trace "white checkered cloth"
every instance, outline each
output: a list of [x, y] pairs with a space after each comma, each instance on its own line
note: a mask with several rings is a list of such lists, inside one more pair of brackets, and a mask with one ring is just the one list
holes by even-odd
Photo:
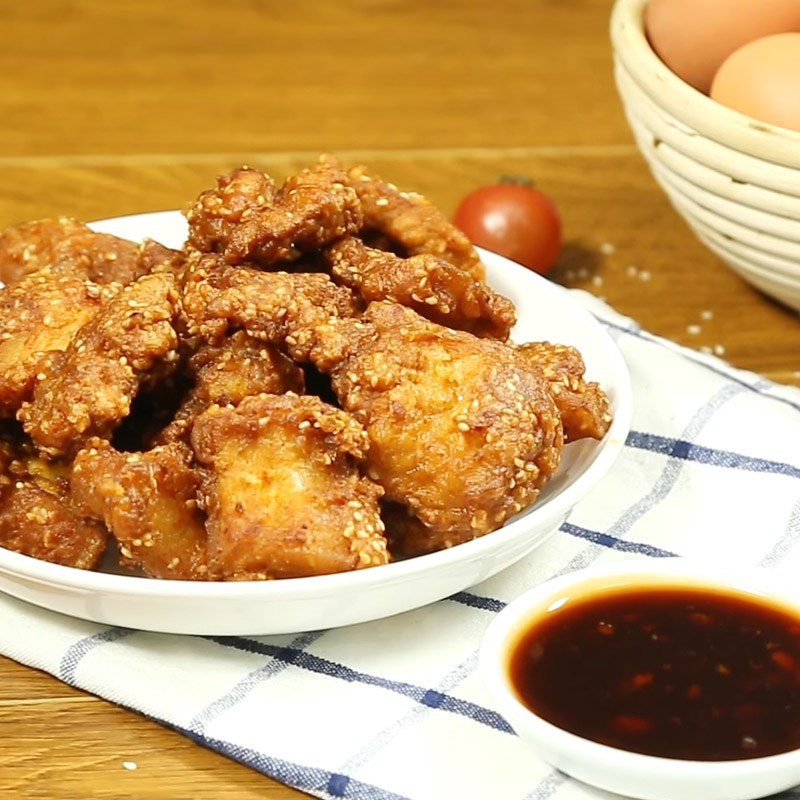
[[125, 707], [132, 708], [285, 783], [322, 798], [442, 800], [573, 800], [610, 797], [554, 771], [522, 742], [493, 708], [475, 667], [482, 634], [496, 612], [523, 591], [552, 576], [597, 562], [678, 554], [703, 558], [712, 570], [725, 560], [800, 572], [800, 393], [653, 337], [585, 293], [575, 293], [614, 335], [631, 371], [635, 401], [633, 428], [622, 456], [605, 480], [578, 506], [559, 532], [522, 562], [466, 593], [394, 618], [332, 631], [273, 637], [182, 637], [111, 628], [64, 617], [0, 595], [0, 652]]

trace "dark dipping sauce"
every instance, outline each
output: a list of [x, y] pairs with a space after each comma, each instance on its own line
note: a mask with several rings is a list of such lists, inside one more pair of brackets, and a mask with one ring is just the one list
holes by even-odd
[[800, 747], [800, 618], [779, 607], [743, 595], [704, 589], [660, 587], [615, 589], [572, 599], [529, 624], [514, 646], [509, 664], [511, 680], [521, 701], [543, 719], [581, 737], [624, 750], [663, 757], [705, 761], [738, 760], [778, 754]]

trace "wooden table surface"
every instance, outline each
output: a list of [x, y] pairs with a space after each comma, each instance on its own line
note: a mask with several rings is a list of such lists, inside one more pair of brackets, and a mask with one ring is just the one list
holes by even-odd
[[[267, 167], [280, 177], [324, 150], [363, 160], [400, 185], [422, 191], [450, 213], [466, 191], [506, 174], [528, 175], [558, 202], [565, 224], [566, 246], [554, 279], [594, 292], [656, 333], [694, 347], [717, 347], [731, 363], [800, 386], [800, 323], [797, 316], [752, 290], [698, 243], [653, 182], [633, 144], [614, 91], [606, 29], [612, 0], [506, 0], [496, 3], [353, 0], [338, 3], [230, 1], [39, 0], [33, 4], [0, 0], [4, 33], [0, 69], [0, 225], [61, 213], [88, 219], [182, 206], [224, 169], [243, 163]], [[291, 798], [303, 796], [149, 721], [7, 660], [0, 659], [0, 796], [44, 798]], [[136, 762], [138, 770], [125, 770], [124, 761]]]

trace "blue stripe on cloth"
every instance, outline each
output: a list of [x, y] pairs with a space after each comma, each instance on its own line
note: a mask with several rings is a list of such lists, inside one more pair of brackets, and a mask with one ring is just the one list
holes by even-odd
[[280, 782], [302, 791], [326, 794], [328, 798], [347, 800], [410, 800], [410, 798], [342, 774], [315, 767], [306, 766], [268, 755], [264, 753], [226, 741], [206, 736], [154, 716], [147, 714], [149, 718], [186, 736], [196, 743], [213, 750], [271, 777]]
[[450, 712], [473, 720], [479, 723], [506, 733], [514, 733], [507, 722], [496, 712], [474, 703], [409, 683], [401, 682], [358, 671], [346, 666], [320, 657], [299, 649], [272, 645], [241, 637], [201, 637], [223, 646], [255, 654], [271, 656], [275, 659], [308, 671], [345, 681], [378, 687], [406, 697], [422, 705]]
[[769, 552], [765, 555], [759, 565], [763, 567], [770, 567], [776, 564], [784, 558], [792, 547], [800, 540], [800, 499], [798, 499], [793, 508], [783, 535], [772, 547]]
[[79, 640], [70, 646], [65, 653], [59, 665], [58, 674], [59, 679], [71, 685], [75, 685], [75, 677], [78, 666], [84, 657], [92, 650], [104, 644], [114, 642], [133, 634], [135, 630], [113, 627]]
[[639, 431], [630, 431], [625, 444], [632, 448], [644, 450], [698, 463], [739, 470], [789, 476], [795, 478], [800, 478], [800, 468], [787, 463], [751, 457], [731, 451], [704, 447], [682, 439], [673, 439]]
[[568, 534], [607, 548], [623, 552], [634, 553], [656, 558], [675, 557], [679, 554], [644, 543], [622, 539], [607, 533], [599, 532], [580, 527], [571, 523], [565, 522], [560, 529]]
[[[201, 733], [211, 721], [234, 707], [258, 685], [280, 673], [289, 666], [288, 662], [279, 660], [270, 655], [267, 663], [249, 673], [243, 678], [227, 693], [211, 702], [190, 721], [189, 726], [194, 732]], [[326, 632], [320, 631], [302, 634], [294, 639], [289, 646], [293, 650], [303, 650], [319, 638]]]
[[549, 800], [558, 790], [561, 786], [569, 780], [567, 775], [557, 770], [553, 770], [550, 774], [537, 785], [530, 793], [525, 796], [524, 800]]
[[[373, 759], [377, 754], [383, 750], [398, 736], [420, 720], [431, 710], [430, 706], [417, 705], [411, 708], [407, 714], [391, 723], [339, 767], [339, 772], [353, 772]], [[460, 684], [475, 671], [478, 661], [478, 651], [476, 650], [464, 661], [448, 673], [435, 687], [435, 691], [442, 694], [450, 692], [454, 687]]]
[[[121, 702], [115, 698], [115, 704], [143, 715], [167, 728], [177, 731], [196, 743], [213, 750], [301, 791], [323, 793], [333, 800], [412, 800], [407, 797], [339, 773], [298, 764], [223, 740], [206, 736]], [[76, 666], [85, 654], [100, 645], [121, 639], [136, 632], [129, 629], [111, 628], [80, 640], [70, 647], [62, 660], [59, 678], [72, 684]]]
[[500, 600], [494, 598], [477, 595], [469, 592], [461, 591], [445, 599], [452, 601], [474, 608], [497, 613], [503, 609], [508, 604]]
[[[650, 490], [636, 502], [629, 506], [609, 529], [608, 535], [622, 540], [638, 520], [647, 514], [667, 497], [677, 482], [685, 463], [679, 459], [670, 457]], [[697, 411], [684, 429], [680, 438], [687, 441], [695, 438], [720, 408], [743, 389], [736, 384], [727, 384], [717, 391], [708, 402]], [[554, 575], [562, 575], [587, 566], [597, 558], [601, 552], [599, 543], [592, 542], [589, 546], [574, 557]]]
[[[678, 554], [649, 544], [621, 539], [606, 533], [591, 530], [569, 523], [565, 523], [560, 527], [561, 531], [578, 538], [584, 539], [607, 548], [657, 558], [678, 557]], [[508, 604], [495, 598], [479, 595], [469, 592], [461, 591], [445, 599], [478, 609], [498, 613]]]
[[695, 358], [690, 351], [683, 349], [679, 351], [668, 346], [658, 337], [643, 331], [638, 325], [628, 326], [612, 322], [601, 316], [593, 314], [598, 321], [605, 326], [628, 334], [636, 338], [666, 349], [692, 363], [764, 397], [788, 406], [800, 412], [800, 404], [788, 398], [777, 396], [760, 387], [770, 385], [763, 382], [759, 383], [750, 383], [739, 377], [734, 370], [721, 368], [705, 361], [699, 355]]

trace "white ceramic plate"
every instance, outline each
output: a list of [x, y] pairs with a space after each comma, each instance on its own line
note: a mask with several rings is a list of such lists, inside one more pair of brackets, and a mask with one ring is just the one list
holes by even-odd
[[[518, 341], [549, 339], [577, 346], [586, 359], [588, 375], [608, 391], [615, 422], [603, 442], [578, 442], [566, 447], [561, 468], [534, 506], [496, 532], [448, 550], [394, 564], [342, 574], [264, 582], [205, 583], [159, 580], [101, 572], [89, 572], [44, 562], [0, 548], [0, 590], [43, 607], [95, 622], [162, 632], [210, 635], [266, 635], [329, 628], [378, 619], [431, 603], [481, 582], [529, 554], [559, 527], [575, 504], [606, 474], [622, 448], [629, 429], [631, 410], [630, 380], [620, 352], [599, 323], [562, 288], [497, 255], [482, 252], [491, 285], [516, 303], [519, 320], [512, 337]], [[134, 240], [150, 237], [172, 247], [181, 247], [186, 235], [185, 222], [178, 212], [161, 212], [106, 220], [93, 224], [94, 229]]]

